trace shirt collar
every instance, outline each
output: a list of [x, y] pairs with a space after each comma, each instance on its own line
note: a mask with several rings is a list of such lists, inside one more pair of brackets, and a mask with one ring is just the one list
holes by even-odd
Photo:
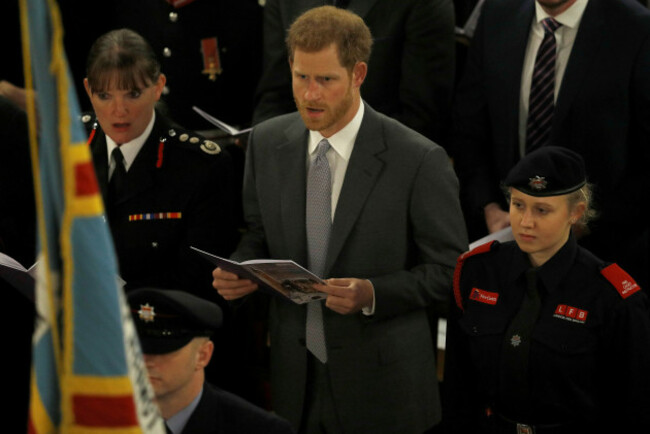
[[203, 393], [203, 387], [198, 394], [192, 402], [187, 406], [181, 410], [165, 421], [166, 424], [172, 432], [174, 434], [178, 434], [182, 433], [190, 417], [198, 405]]
[[[588, 2], [588, 0], [576, 0], [576, 2], [563, 12], [553, 18], [565, 27], [574, 28], [578, 26], [583, 15]], [[536, 16], [536, 24], [540, 24], [543, 19], [550, 17], [550, 15], [545, 11], [543, 9], [537, 1], [535, 2]]]
[[568, 240], [558, 252], [538, 269], [537, 273], [545, 288], [548, 292], [552, 292], [556, 290], [573, 265], [575, 260], [578, 249], [577, 241], [571, 232]]
[[[555, 291], [573, 265], [578, 250], [576, 240], [571, 232], [568, 240], [560, 250], [551, 258], [541, 266], [537, 268], [537, 275], [546, 291], [551, 292]], [[511, 282], [521, 277], [526, 271], [532, 267], [527, 254], [516, 247], [512, 256], [508, 262], [509, 266], [508, 277]]]
[[[358, 132], [360, 128], [364, 112], [364, 104], [361, 100], [357, 112], [352, 120], [342, 129], [327, 139], [332, 147], [345, 161], [349, 161]], [[310, 130], [310, 137], [308, 151], [309, 155], [314, 153], [319, 142], [324, 138], [320, 132], [312, 130]]]
[[[156, 114], [154, 110], [151, 120], [141, 135], [130, 141], [121, 145], [120, 149], [124, 157], [125, 170], [128, 170], [153, 129], [153, 127], [155, 122]], [[116, 142], [106, 134], [106, 140], [109, 165], [111, 161], [111, 156], [113, 149], [117, 147]]]

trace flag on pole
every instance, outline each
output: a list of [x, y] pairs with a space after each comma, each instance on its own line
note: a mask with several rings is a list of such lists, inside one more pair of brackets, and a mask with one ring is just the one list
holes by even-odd
[[155, 405], [137, 338], [119, 281], [113, 244], [103, 214], [103, 207], [84, 130], [79, 118], [79, 108], [63, 48], [63, 30], [56, 0], [20, 0], [26, 90], [29, 95], [27, 106], [30, 123], [30, 142], [37, 202], [39, 246], [39, 269], [37, 274], [36, 299], [37, 320], [34, 333], [30, 409], [28, 432], [37, 434], [54, 433], [165, 433], [164, 426]]

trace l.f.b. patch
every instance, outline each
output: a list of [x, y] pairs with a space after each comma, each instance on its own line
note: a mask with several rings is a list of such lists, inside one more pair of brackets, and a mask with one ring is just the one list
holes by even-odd
[[472, 288], [469, 298], [471, 300], [491, 305], [496, 305], [499, 295], [498, 293], [486, 291], [478, 288]]
[[574, 307], [563, 304], [559, 304], [555, 310], [554, 317], [572, 322], [585, 324], [588, 315], [588, 311]]

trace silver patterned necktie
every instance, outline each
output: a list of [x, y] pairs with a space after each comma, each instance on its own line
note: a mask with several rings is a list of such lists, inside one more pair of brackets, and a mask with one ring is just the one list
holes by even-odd
[[[331, 228], [331, 176], [329, 164], [326, 154], [330, 147], [329, 141], [324, 139], [319, 142], [316, 151], [316, 156], [310, 164], [307, 182], [306, 215], [306, 226], [309, 268], [316, 275], [323, 277]], [[309, 302], [307, 308], [306, 333], [306, 345], [308, 350], [323, 363], [327, 363], [327, 354], [321, 301]]]

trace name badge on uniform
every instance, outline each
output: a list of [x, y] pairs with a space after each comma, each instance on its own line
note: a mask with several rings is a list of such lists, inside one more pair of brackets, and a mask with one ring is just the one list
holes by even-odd
[[473, 288], [470, 294], [469, 298], [471, 300], [491, 305], [496, 305], [499, 295], [498, 293], [491, 292], [487, 291], [477, 288]]
[[206, 38], [201, 40], [201, 49], [203, 56], [203, 74], [207, 74], [210, 80], [215, 81], [217, 77], [222, 71], [219, 55], [218, 42], [216, 36], [211, 38]]

